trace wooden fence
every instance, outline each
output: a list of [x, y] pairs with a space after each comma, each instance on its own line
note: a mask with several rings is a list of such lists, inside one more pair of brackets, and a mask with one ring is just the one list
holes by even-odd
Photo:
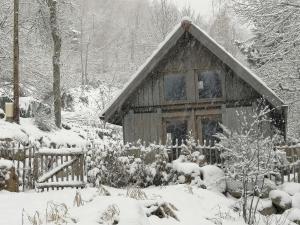
[[85, 157], [83, 150], [75, 148], [55, 149], [39, 149], [33, 145], [25, 146], [19, 143], [11, 142], [2, 142], [0, 144], [0, 158], [11, 160], [14, 164], [16, 172], [19, 178], [19, 185], [22, 191], [28, 190], [36, 188], [43, 190], [46, 188], [47, 190], [52, 189], [57, 189], [67, 187], [71, 187], [80, 188], [85, 186], [84, 180], [85, 174]]
[[[42, 190], [57, 189], [67, 187], [71, 187], [80, 188], [85, 186], [84, 178], [85, 176], [85, 159], [83, 149], [74, 149], [70, 148], [62, 149], [42, 149], [38, 150], [35, 146], [31, 145], [26, 146], [19, 143], [3, 141], [0, 144], [0, 158], [4, 158], [13, 161], [18, 177], [19, 177], [21, 190], [27, 190], [35, 188]], [[296, 146], [282, 146], [277, 148], [285, 151], [290, 164], [279, 168], [278, 169], [280, 176], [270, 175], [270, 178], [275, 180], [279, 183], [290, 182], [300, 182], [300, 147]], [[208, 164], [214, 164], [221, 165], [225, 162], [221, 157], [221, 150], [215, 147], [198, 145], [194, 147], [193, 151], [197, 151], [201, 154], [204, 155]], [[184, 152], [186, 147], [184, 145], [180, 146], [176, 145], [174, 146], [163, 146], [167, 151], [170, 161], [176, 160]], [[134, 155], [138, 158], [141, 153], [141, 148], [146, 146], [141, 146], [139, 147], [129, 147], [133, 152], [138, 153]], [[88, 148], [98, 149], [97, 143], [92, 143]]]
[[278, 146], [277, 149], [285, 152], [286, 154], [287, 160], [291, 163], [295, 162], [299, 160], [300, 160], [300, 145], [298, 144], [299, 145], [287, 146]]
[[281, 180], [280, 181], [281, 183], [288, 182], [293, 182], [300, 183], [300, 161], [287, 165], [280, 168], [280, 172], [281, 176], [280, 175]]
[[34, 184], [35, 182], [33, 176], [34, 167], [33, 169], [34, 156], [37, 149], [34, 146], [30, 145], [23, 145], [20, 143], [10, 142], [6, 141], [2, 141], [1, 143], [0, 141], [0, 158], [2, 158], [10, 160], [14, 163], [16, 172], [17, 176], [18, 174], [20, 185], [22, 190], [30, 189], [34, 188]]
[[[200, 154], [205, 156], [205, 159], [208, 164], [223, 164], [224, 161], [223, 160], [221, 157], [221, 151], [219, 148], [212, 146], [199, 145], [195, 146], [193, 150], [196, 151], [198, 151]], [[184, 145], [180, 146], [176, 145], [174, 146], [168, 146], [167, 149], [170, 162], [171, 161], [178, 159], [178, 158], [182, 152], [186, 148]]]
[[68, 187], [79, 188], [85, 187], [84, 174], [85, 161], [84, 156], [85, 153], [83, 149], [77, 148], [68, 148], [54, 149], [44, 148], [36, 152], [35, 157], [35, 164], [34, 168], [37, 168], [34, 175], [36, 178], [36, 188], [43, 190], [45, 189], [49, 190], [49, 188], [56, 189]]

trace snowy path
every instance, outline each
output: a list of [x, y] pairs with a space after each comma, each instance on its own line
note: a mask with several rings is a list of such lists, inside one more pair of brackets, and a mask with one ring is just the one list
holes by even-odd
[[[95, 188], [89, 188], [81, 190], [82, 198], [88, 202], [83, 206], [74, 208], [73, 203], [76, 190], [72, 189], [39, 193], [32, 192], [24, 193], [16, 193], [0, 192], [0, 225], [22, 225], [22, 209], [24, 208], [27, 214], [32, 216], [37, 209], [43, 217], [46, 209], [47, 202], [52, 200], [58, 203], [64, 203], [68, 206], [70, 217], [75, 218], [78, 222], [75, 224], [82, 225], [97, 225], [103, 211], [111, 204], [116, 204], [120, 210], [120, 221], [119, 225], [207, 225], [214, 225], [213, 220], [217, 219], [221, 219], [224, 225], [243, 225], [242, 220], [234, 213], [229, 208], [234, 202], [220, 194], [197, 188], [193, 188], [193, 193], [189, 192], [186, 186], [182, 185], [162, 187], [153, 187], [144, 189], [149, 199], [162, 199], [175, 205], [179, 209], [176, 213], [180, 221], [179, 222], [172, 218], [165, 219], [161, 219], [155, 216], [148, 217], [147, 219], [143, 205], [140, 201], [125, 197], [126, 190], [107, 188], [113, 196], [98, 196]], [[220, 212], [231, 215], [225, 217], [219, 216]], [[25, 225], [29, 224], [25, 218]]]

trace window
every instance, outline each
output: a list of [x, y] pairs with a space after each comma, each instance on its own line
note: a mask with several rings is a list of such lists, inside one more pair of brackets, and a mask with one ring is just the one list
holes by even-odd
[[222, 83], [221, 79], [220, 72], [216, 71], [206, 71], [198, 74], [198, 85], [199, 97], [200, 99], [205, 98], [218, 98], [222, 97]]
[[170, 75], [166, 75], [164, 79], [164, 92], [165, 100], [168, 101], [185, 100], [187, 99], [186, 94], [186, 83], [185, 76], [181, 74], [168, 74]]
[[201, 119], [202, 131], [202, 139], [204, 144], [208, 146], [208, 145], [213, 146], [217, 140], [217, 139], [214, 135], [222, 132], [222, 128], [220, 127], [219, 122], [222, 120], [218, 117], [214, 118], [213, 117], [211, 118], [203, 118]]
[[171, 120], [167, 120], [166, 123], [166, 127], [167, 141], [171, 141], [171, 144], [174, 145], [176, 144], [176, 140], [178, 140], [178, 145], [181, 145], [186, 140], [188, 127], [187, 122], [187, 120], [178, 120], [175, 119]]

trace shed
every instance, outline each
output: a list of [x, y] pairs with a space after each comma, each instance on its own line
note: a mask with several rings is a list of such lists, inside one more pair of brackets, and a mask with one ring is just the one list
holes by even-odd
[[286, 136], [287, 107], [281, 99], [255, 74], [243, 65], [207, 34], [189, 20], [185, 19], [179, 24], [174, 29], [159, 46], [157, 50], [153, 53], [132, 77], [120, 93], [103, 112], [102, 118], [109, 123], [123, 126], [124, 142], [134, 142], [140, 139], [146, 143], [157, 142], [166, 143], [167, 139], [172, 140], [173, 145], [177, 139], [180, 143], [184, 141], [190, 130], [193, 136], [202, 143], [213, 145], [214, 141], [213, 135], [220, 130], [219, 123], [223, 124], [230, 129], [237, 130], [243, 125], [239, 114], [250, 121], [257, 107], [258, 99], [264, 99], [265, 103], [271, 110], [270, 116], [271, 122], [264, 125], [263, 130], [267, 135], [273, 135], [275, 128]]

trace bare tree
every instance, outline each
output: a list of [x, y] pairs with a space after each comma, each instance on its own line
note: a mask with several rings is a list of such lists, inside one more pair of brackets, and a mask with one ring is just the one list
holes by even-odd
[[47, 4], [49, 9], [50, 15], [50, 24], [51, 32], [53, 43], [53, 57], [52, 61], [53, 65], [53, 87], [54, 107], [55, 123], [57, 127], [61, 128], [61, 101], [60, 80], [60, 66], [61, 44], [61, 37], [59, 29], [57, 10], [57, 1], [55, 0], [47, 0]]
[[19, 89], [19, 0], [14, 0], [14, 30], [13, 49], [13, 56], [14, 54], [13, 61], [13, 80], [14, 100], [14, 111], [13, 118], [16, 123], [20, 123], [20, 117], [19, 98], [19, 94], [20, 96]]
[[154, 2], [153, 0], [152, 15], [153, 25], [154, 25], [157, 31], [157, 35], [159, 40], [164, 40], [167, 35], [176, 23], [178, 23], [179, 17], [179, 11], [175, 5], [171, 2], [168, 0], [155, 0]]
[[300, 125], [299, 121], [300, 111], [300, 53], [300, 25], [300, 6], [299, 1], [287, 0], [267, 0], [263, 1], [235, 0], [233, 6], [234, 11], [245, 21], [251, 24], [253, 37], [243, 42], [239, 43], [239, 47], [247, 57], [249, 63], [262, 77], [289, 105], [288, 135], [299, 139], [300, 131]]

